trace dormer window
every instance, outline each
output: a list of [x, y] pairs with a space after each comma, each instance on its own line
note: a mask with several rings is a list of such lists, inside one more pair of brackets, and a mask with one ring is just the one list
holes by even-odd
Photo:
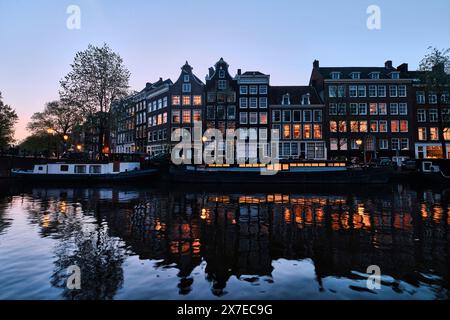
[[219, 78], [223, 78], [221, 79], [225, 78], [225, 71], [223, 70], [219, 70]]
[[400, 73], [398, 72], [392, 72], [391, 75], [391, 79], [400, 79]]
[[184, 82], [189, 82], [190, 80], [190, 79], [189, 75], [184, 75]]
[[331, 75], [331, 79], [335, 80], [339, 80], [341, 77], [341, 73], [339, 72], [332, 72]]
[[306, 94], [302, 96], [302, 105], [309, 105], [310, 103], [310, 94]]
[[360, 72], [352, 72], [350, 75], [352, 79], [360, 79]]
[[284, 94], [286, 95], [283, 95], [282, 101], [282, 105], [290, 105], [290, 95], [288, 94]]
[[378, 72], [373, 72], [370, 74], [370, 78], [376, 80], [380, 79], [380, 73]]

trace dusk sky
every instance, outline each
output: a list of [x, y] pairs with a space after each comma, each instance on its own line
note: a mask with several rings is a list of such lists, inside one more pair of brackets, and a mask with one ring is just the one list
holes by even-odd
[[[28, 135], [25, 126], [32, 114], [43, 109], [45, 103], [58, 98], [59, 81], [67, 72], [76, 52], [87, 48], [88, 44], [101, 45], [105, 42], [121, 55], [127, 67], [131, 72], [130, 89], [141, 90], [147, 82], [153, 82], [160, 77], [175, 79], [187, 59], [202, 80], [210, 67], [222, 56], [229, 63], [232, 75], [239, 68], [246, 70], [258, 70], [271, 75], [271, 85], [300, 85], [308, 83], [313, 60], [318, 58], [322, 66], [380, 66], [388, 59], [393, 60], [395, 66], [407, 61], [411, 68], [417, 68], [420, 59], [426, 54], [428, 45], [443, 48], [450, 47], [450, 0], [411, 1], [359, 0], [324, 1], [272, 0], [166, 0], [162, 1], [126, 0], [26, 0], [0, 0], [0, 88], [5, 103], [12, 105], [18, 112], [20, 119], [16, 132], [16, 139], [22, 139]], [[69, 30], [66, 26], [68, 5], [78, 5], [81, 10], [81, 30]], [[369, 15], [365, 12], [370, 4], [381, 8], [381, 30], [369, 30], [365, 24]]]

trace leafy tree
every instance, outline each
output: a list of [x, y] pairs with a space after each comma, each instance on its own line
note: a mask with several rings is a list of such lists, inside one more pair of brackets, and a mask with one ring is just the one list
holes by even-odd
[[53, 129], [57, 135], [61, 136], [72, 133], [74, 127], [82, 122], [83, 120], [82, 116], [78, 110], [74, 107], [67, 105], [60, 101], [48, 102], [43, 112], [38, 112], [33, 114], [27, 128], [35, 133], [46, 133], [49, 128]]
[[101, 156], [106, 136], [106, 132], [105, 128], [108, 124], [107, 114], [109, 114], [113, 101], [121, 98], [127, 95], [130, 73], [123, 64], [123, 59], [106, 44], [101, 47], [97, 47], [90, 44], [86, 50], [77, 53], [71, 66], [72, 69], [60, 83], [61, 85], [60, 95], [62, 101], [69, 105], [74, 105], [80, 108], [81, 113], [85, 119], [95, 114], [103, 115], [98, 128], [98, 152]]
[[[422, 71], [421, 76], [421, 84], [426, 92], [430, 93], [432, 92], [436, 94], [438, 98], [437, 101], [438, 119], [439, 137], [442, 143], [443, 158], [446, 158], [447, 151], [446, 150], [446, 145], [444, 135], [444, 129], [449, 126], [448, 122], [444, 126], [444, 116], [449, 117], [450, 114], [444, 114], [442, 105], [444, 103], [448, 104], [449, 101], [445, 102], [444, 94], [448, 94], [450, 87], [450, 49], [446, 49], [440, 50], [436, 48], [429, 47], [430, 52], [422, 59], [419, 65], [419, 70]], [[446, 123], [448, 119], [445, 119]]]
[[31, 155], [35, 155], [48, 154], [50, 150], [56, 143], [56, 136], [50, 136], [45, 133], [36, 133], [38, 134], [33, 134], [24, 139], [19, 146], [22, 153]]
[[18, 116], [14, 109], [10, 106], [3, 103], [2, 95], [0, 91], [0, 149], [2, 150], [7, 148], [10, 144], [14, 142], [14, 126], [18, 120]]

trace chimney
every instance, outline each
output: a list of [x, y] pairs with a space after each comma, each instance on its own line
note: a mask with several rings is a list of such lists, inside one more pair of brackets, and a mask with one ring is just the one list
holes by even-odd
[[406, 73], [407, 71], [408, 73], [408, 64], [406, 63], [404, 63], [399, 66], [397, 68], [398, 71]]
[[214, 73], [214, 69], [215, 68], [211, 67], [209, 69], [209, 77], [213, 77], [212, 76]]
[[146, 88], [149, 89], [152, 85], [152, 83], [148, 82], [146, 84]]
[[393, 64], [391, 60], [387, 60], [385, 63], [385, 69], [393, 69]]
[[320, 66], [319, 60], [314, 60], [313, 64], [313, 68], [316, 69], [318, 69]]
[[242, 71], [241, 69], [238, 69], [237, 72], [238, 75], [241, 75]]

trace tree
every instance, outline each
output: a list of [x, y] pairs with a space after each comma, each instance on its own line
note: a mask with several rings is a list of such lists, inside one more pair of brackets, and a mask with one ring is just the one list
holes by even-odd
[[30, 121], [27, 126], [28, 129], [35, 133], [46, 133], [49, 128], [53, 129], [57, 135], [62, 136], [72, 133], [74, 127], [82, 122], [83, 118], [79, 111], [75, 107], [69, 106], [60, 101], [48, 102], [43, 112], [38, 112], [33, 114]]
[[49, 137], [47, 133], [36, 133], [38, 134], [33, 134], [29, 136], [23, 141], [21, 143], [19, 147], [23, 154], [28, 155], [36, 155], [34, 156], [45, 154], [49, 154], [51, 146], [56, 144], [55, 137], [51, 136]]
[[[421, 76], [421, 84], [428, 94], [432, 92], [437, 95], [438, 125], [439, 135], [442, 145], [443, 158], [447, 158], [446, 142], [444, 136], [444, 114], [442, 106], [443, 103], [447, 103], [449, 88], [450, 90], [450, 49], [446, 49], [440, 50], [436, 48], [429, 47], [430, 52], [422, 59], [419, 65], [419, 70], [422, 71]], [[446, 117], [450, 116], [448, 109], [445, 113]], [[447, 99], [443, 98], [445, 94], [447, 94]], [[448, 127], [448, 119], [445, 119]]]
[[10, 106], [3, 103], [2, 95], [0, 91], [0, 149], [2, 150], [7, 148], [10, 144], [14, 142], [14, 126], [18, 120], [18, 116], [14, 109]]
[[123, 64], [123, 59], [106, 44], [101, 47], [89, 45], [87, 50], [83, 51], [77, 53], [71, 66], [72, 69], [60, 83], [61, 85], [60, 95], [62, 101], [69, 105], [74, 105], [80, 108], [81, 113], [86, 119], [96, 114], [102, 115], [98, 129], [98, 153], [102, 156], [105, 138], [105, 127], [108, 123], [107, 115], [109, 114], [113, 101], [126, 96], [129, 88], [128, 83], [130, 77], [130, 73]]

